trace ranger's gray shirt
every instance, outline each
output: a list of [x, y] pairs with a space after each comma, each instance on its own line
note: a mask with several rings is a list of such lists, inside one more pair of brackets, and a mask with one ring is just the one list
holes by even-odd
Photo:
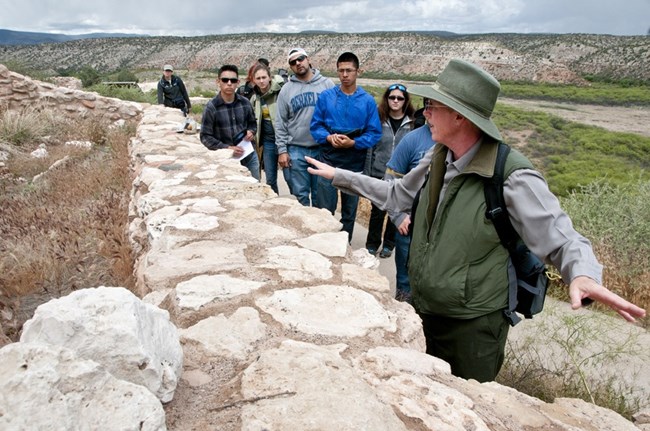
[[[545, 180], [538, 172], [530, 169], [521, 169], [513, 172], [504, 182], [504, 198], [512, 225], [533, 253], [548, 263], [552, 263], [560, 272], [565, 283], [570, 283], [576, 276], [586, 276], [602, 284], [602, 267], [594, 255], [590, 242], [573, 228], [570, 218], [561, 208], [557, 197], [551, 193]], [[355, 173], [337, 168], [332, 184], [343, 191], [364, 196], [372, 201], [383, 210], [396, 211], [410, 211], [414, 197], [422, 186], [431, 161], [433, 147], [427, 153], [416, 167], [401, 179], [386, 181]], [[448, 151], [447, 167], [440, 199], [442, 200], [448, 183], [465, 168], [480, 146], [476, 145], [469, 153], [454, 162]]]

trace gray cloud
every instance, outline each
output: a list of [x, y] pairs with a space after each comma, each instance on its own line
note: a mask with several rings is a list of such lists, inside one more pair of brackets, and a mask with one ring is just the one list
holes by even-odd
[[183, 36], [257, 32], [297, 32], [305, 30], [325, 30], [346, 32], [425, 30], [440, 30], [462, 33], [510, 32], [523, 33], [586, 33], [628, 35], [646, 35], [650, 24], [650, 0], [625, 0], [625, 4], [604, 0], [484, 0], [479, 2], [468, 0], [335, 1], [331, 0], [292, 2], [285, 0], [269, 1], [265, 0], [216, 2], [189, 0], [181, 3], [176, 0], [143, 0], [137, 3], [121, 0], [109, 2], [92, 2], [77, 0], [61, 0], [56, 2], [28, 0], [24, 1], [0, 0], [0, 28], [27, 31], [69, 33], [112, 32]]

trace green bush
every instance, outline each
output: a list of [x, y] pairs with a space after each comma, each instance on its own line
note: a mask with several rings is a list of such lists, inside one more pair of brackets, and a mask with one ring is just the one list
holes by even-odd
[[78, 77], [82, 82], [83, 87], [86, 88], [91, 87], [95, 85], [100, 83], [102, 79], [98, 71], [93, 68], [94, 67], [89, 66], [85, 66], [77, 73]]
[[116, 85], [97, 84], [91, 87], [89, 90], [94, 91], [103, 96], [142, 103], [149, 103], [153, 104], [157, 103], [157, 97], [155, 91], [151, 91], [147, 93], [143, 93], [139, 88], [114, 86]]

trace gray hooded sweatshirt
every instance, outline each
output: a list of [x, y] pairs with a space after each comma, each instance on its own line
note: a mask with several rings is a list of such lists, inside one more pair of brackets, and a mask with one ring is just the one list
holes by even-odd
[[304, 147], [318, 146], [310, 133], [310, 124], [314, 109], [320, 93], [327, 89], [334, 87], [334, 83], [328, 78], [323, 77], [318, 70], [312, 68], [313, 76], [310, 81], [301, 81], [294, 74], [282, 88], [277, 99], [275, 123], [276, 141], [279, 155], [287, 152], [287, 145], [296, 145]]

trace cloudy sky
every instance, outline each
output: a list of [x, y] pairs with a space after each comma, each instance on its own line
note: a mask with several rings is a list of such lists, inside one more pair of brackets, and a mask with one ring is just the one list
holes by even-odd
[[426, 30], [441, 30], [459, 33], [515, 32], [520, 33], [588, 33], [622, 35], [647, 35], [650, 27], [650, 0], [384, 0], [362, 1], [322, 0], [317, 1], [259, 0], [248, 1], [226, 0], [138, 0], [89, 1], [85, 0], [0, 0], [0, 28], [12, 30], [74, 34], [97, 32], [121, 32], [142, 34], [187, 36], [252, 32], [297, 32], [307, 30], [326, 30], [343, 32]]

